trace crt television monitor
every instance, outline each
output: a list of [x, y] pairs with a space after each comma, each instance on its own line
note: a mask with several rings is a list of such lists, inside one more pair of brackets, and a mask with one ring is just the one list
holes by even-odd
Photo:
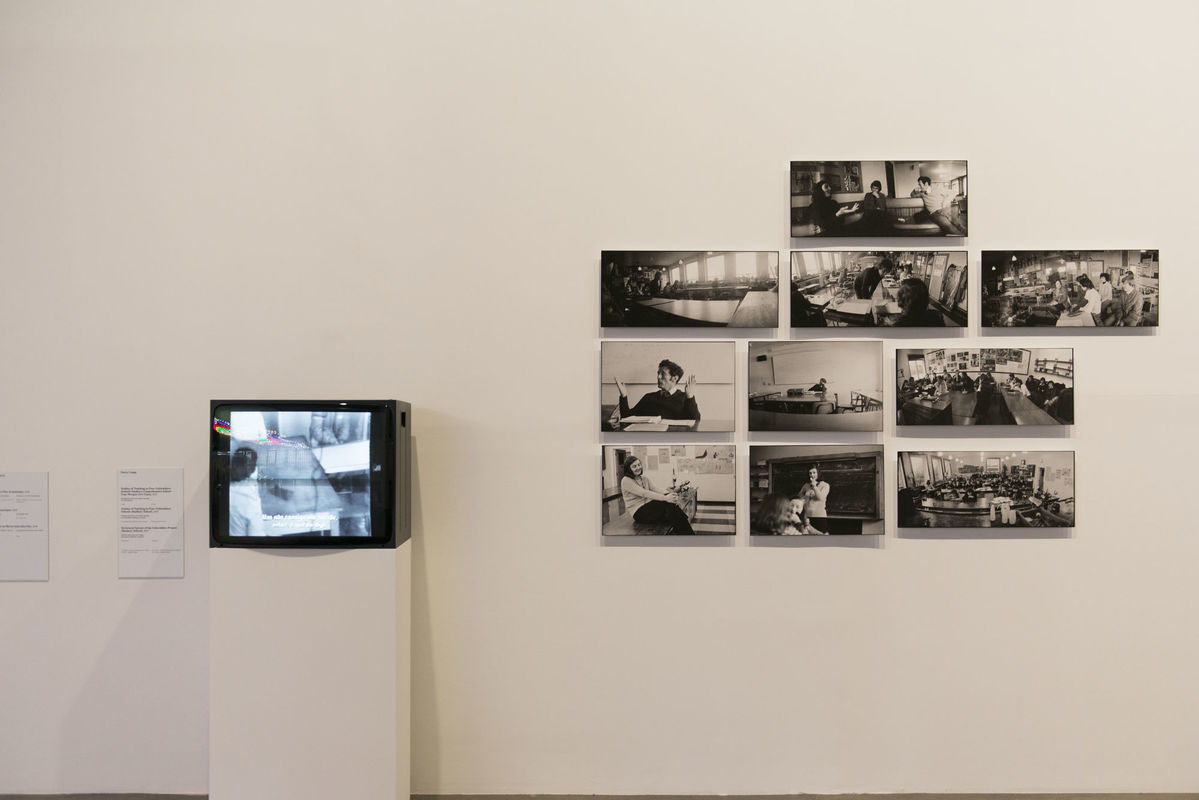
[[408, 406], [393, 400], [374, 401], [212, 401], [210, 431], [210, 547], [394, 547], [407, 537], [406, 475]]

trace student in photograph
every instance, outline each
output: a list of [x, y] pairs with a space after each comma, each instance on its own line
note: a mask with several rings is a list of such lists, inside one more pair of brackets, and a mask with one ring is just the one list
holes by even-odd
[[855, 292], [855, 296], [859, 299], [871, 299], [882, 278], [881, 272], [874, 266], [869, 266], [861, 271], [855, 280], [854, 288]]
[[677, 503], [680, 496], [673, 492], [662, 492], [644, 474], [644, 470], [641, 460], [635, 456], [629, 455], [623, 461], [624, 476], [621, 481], [621, 490], [626, 508], [626, 513], [630, 513], [635, 521], [646, 523], [665, 523], [669, 525], [671, 534], [694, 535], [694, 531], [685, 513]]
[[819, 479], [819, 471], [817, 467], [811, 467], [808, 472], [809, 480], [799, 491], [797, 498], [803, 502], [804, 516], [811, 526], [823, 532], [828, 530], [827, 520], [826, 501], [830, 491], [829, 483]]
[[676, 388], [683, 377], [684, 371], [681, 366], [665, 358], [659, 363], [657, 373], [657, 391], [645, 394], [630, 410], [628, 402], [626, 385], [618, 378], [614, 378], [619, 394], [619, 412], [621, 417], [634, 416], [659, 416], [666, 419], [691, 420], [700, 421], [700, 413], [694, 394], [695, 375], [689, 375], [682, 391]]
[[827, 378], [821, 378], [818, 383], [815, 384], [808, 389], [809, 392], [813, 392], [823, 394], [827, 393]]
[[1081, 303], [1076, 306], [1075, 310], [1091, 314], [1096, 324], [1100, 324], [1102, 305], [1099, 292], [1095, 287], [1089, 276], [1084, 274], [1077, 277], [1076, 282], [1084, 289], [1084, 295]]
[[231, 454], [229, 500], [229, 536], [264, 536], [263, 517], [258, 482], [253, 477], [256, 470], [257, 456], [256, 451], [247, 447], [241, 447]]
[[1054, 304], [1060, 312], [1065, 312], [1070, 306], [1070, 301], [1069, 294], [1063, 281], [1059, 278], [1055, 283], [1053, 294]]
[[776, 535], [799, 535], [800, 516], [793, 507], [790, 499], [779, 493], [770, 493], [764, 498], [756, 513], [752, 522], [752, 529], [760, 533]]
[[1110, 273], [1104, 272], [1099, 274], [1099, 283], [1096, 288], [1099, 294], [1102, 303], [1113, 299], [1113, 291], [1114, 287], [1111, 281]]
[[896, 301], [902, 312], [894, 325], [901, 327], [944, 327], [944, 322], [942, 315], [929, 307], [930, 298], [927, 285], [919, 279], [909, 278], [902, 281], [899, 288]]
[[858, 220], [848, 220], [845, 216], [852, 214], [858, 210], [859, 204], [855, 203], [851, 206], [844, 206], [832, 198], [833, 190], [828, 181], [821, 181], [813, 188], [812, 201], [808, 208], [807, 217], [809, 223], [816, 226], [819, 234], [828, 235], [844, 234], [851, 225], [855, 224]]
[[790, 500], [790, 510], [797, 522], [795, 524], [796, 533], [800, 535], [827, 535], [827, 532], [816, 528], [811, 525], [806, 515], [804, 501], [797, 497]]
[[1143, 296], [1137, 283], [1135, 274], [1131, 270], [1124, 273], [1120, 281], [1120, 291], [1117, 300], [1116, 310], [1117, 318], [1115, 324], [1121, 326], [1138, 326], [1142, 323], [1143, 303]]
[[863, 213], [863, 217], [860, 225], [864, 233], [868, 233], [872, 235], [887, 235], [891, 228], [890, 219], [888, 213], [887, 198], [882, 192], [882, 185], [880, 181], [876, 180], [870, 184], [870, 192], [865, 195], [860, 205]]
[[961, 228], [953, 218], [952, 204], [955, 196], [952, 192], [941, 186], [934, 186], [931, 179], [926, 176], [920, 176], [917, 180], [917, 186], [911, 193], [913, 197], [920, 197], [924, 205], [924, 214], [939, 227], [944, 234], [952, 236], [965, 236], [966, 232]]

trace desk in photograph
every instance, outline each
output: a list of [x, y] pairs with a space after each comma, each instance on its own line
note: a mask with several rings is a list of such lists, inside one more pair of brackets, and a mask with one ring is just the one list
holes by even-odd
[[1064, 313], [1060, 315], [1055, 326], [1059, 327], [1095, 327], [1094, 315], [1086, 312], [1078, 312], [1076, 313]]
[[1008, 409], [1017, 424], [1022, 425], [1057, 425], [1062, 424], [1047, 412], [1035, 404], [1026, 396], [1018, 391], [1004, 390], [1000, 392]]
[[[672, 432], [732, 432], [734, 428], [734, 421], [730, 419], [714, 419], [702, 418], [694, 425], [670, 425], [665, 431]], [[618, 406], [614, 404], [601, 404], [601, 430], [605, 432], [624, 431], [628, 429], [629, 423], [621, 422], [616, 425], [612, 424], [611, 419]]]

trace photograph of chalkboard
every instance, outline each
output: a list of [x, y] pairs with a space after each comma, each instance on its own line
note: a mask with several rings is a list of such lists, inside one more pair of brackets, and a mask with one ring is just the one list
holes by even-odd
[[882, 445], [856, 445], [784, 445], [750, 446], [750, 489], [751, 535], [796, 535], [883, 534]]

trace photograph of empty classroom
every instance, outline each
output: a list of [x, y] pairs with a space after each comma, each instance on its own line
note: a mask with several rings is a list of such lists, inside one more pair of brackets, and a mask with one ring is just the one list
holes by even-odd
[[883, 446], [874, 444], [854, 445], [750, 445], [750, 505], [751, 535], [795, 535], [884, 534]]
[[899, 528], [1048, 527], [1073, 527], [1075, 519], [1074, 451], [905, 451], [899, 453], [897, 514]]
[[716, 252], [712, 251], [603, 251], [601, 255], [601, 327], [678, 327], [776, 328], [778, 324], [778, 295], [779, 253], [775, 251]]
[[859, 326], [898, 327], [964, 327], [968, 321], [967, 298], [967, 251], [857, 251], [791, 251], [790, 327]]
[[734, 431], [735, 401], [734, 387], [735, 359], [733, 341], [657, 341], [605, 340], [601, 343], [601, 431], [648, 431], [667, 432], [711, 431], [728, 432]]
[[811, 237], [963, 237], [967, 235], [967, 162], [963, 160], [932, 160], [928, 161], [792, 161], [790, 169], [791, 236], [796, 239]]
[[748, 347], [748, 409], [749, 431], [881, 431], [883, 426], [882, 343], [876, 340], [852, 341], [751, 341]]
[[1159, 313], [1159, 262], [1157, 250], [1109, 250], [1047, 251], [983, 251], [981, 272], [982, 322], [983, 327], [1157, 327]]
[[1064, 425], [1074, 423], [1073, 348], [938, 348], [938, 349], [896, 349], [897, 425]]
[[736, 447], [730, 444], [671, 445], [669, 444], [603, 446], [601, 533], [606, 536], [639, 535], [736, 535]]

